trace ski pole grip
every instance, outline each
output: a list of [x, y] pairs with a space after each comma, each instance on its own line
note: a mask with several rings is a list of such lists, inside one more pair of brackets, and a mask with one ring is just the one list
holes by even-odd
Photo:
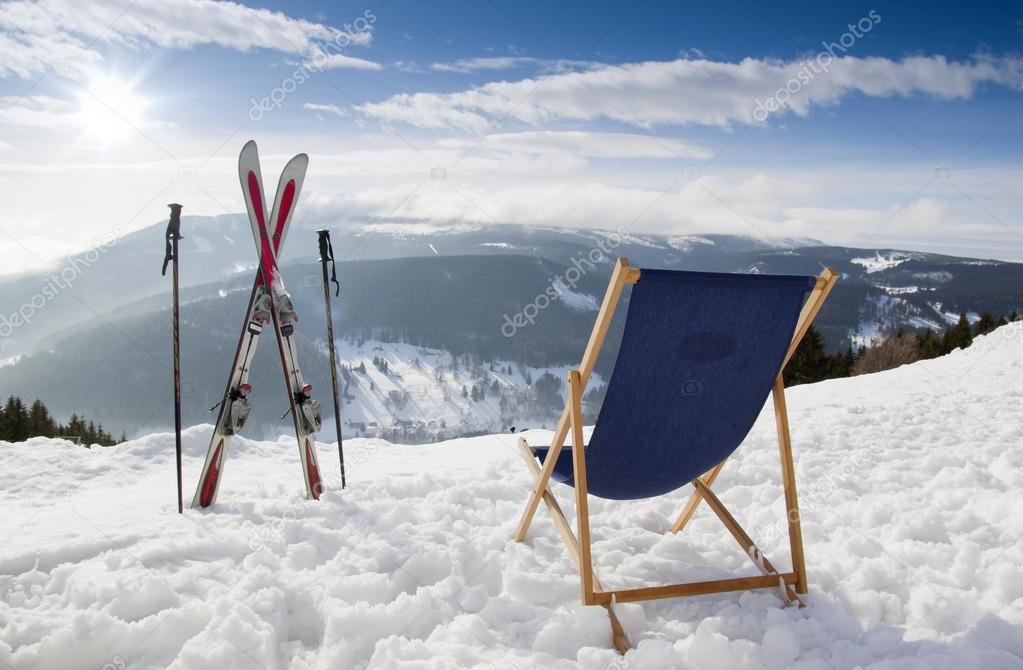
[[[320, 260], [324, 267], [324, 272], [326, 272], [326, 265], [329, 261], [331, 265], [330, 281], [334, 283], [336, 287], [336, 291], [335, 296], [339, 295], [340, 289], [340, 285], [336, 276], [336, 266], [331, 243], [329, 230], [325, 229], [317, 230], [318, 237]], [[326, 282], [326, 273], [324, 276]]]
[[170, 218], [168, 224], [165, 234], [165, 255], [161, 274], [165, 275], [169, 262], [174, 259], [174, 253], [173, 242], [183, 238], [180, 234], [180, 220], [182, 205], [175, 203], [167, 205], [171, 210]]
[[329, 259], [328, 249], [329, 245], [329, 230], [322, 229], [316, 231], [318, 235], [319, 253], [320, 261], [323, 262]]

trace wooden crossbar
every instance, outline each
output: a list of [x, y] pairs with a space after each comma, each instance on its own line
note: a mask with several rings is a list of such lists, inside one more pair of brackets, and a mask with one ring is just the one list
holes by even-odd
[[788, 572], [775, 575], [766, 575], [703, 581], [672, 585], [598, 591], [594, 594], [597, 604], [604, 604], [613, 598], [617, 603], [635, 602], [649, 600], [696, 596], [735, 591], [765, 588], [776, 588], [783, 583], [787, 585], [796, 583], [798, 576], [794, 573]]

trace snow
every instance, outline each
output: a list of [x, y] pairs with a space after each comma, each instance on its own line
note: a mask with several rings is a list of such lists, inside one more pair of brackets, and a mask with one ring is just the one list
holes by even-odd
[[252, 271], [256, 269], [257, 265], [256, 263], [249, 263], [237, 262], [232, 265], [230, 270], [227, 274], [235, 274]]
[[[979, 669], [1023, 667], [1023, 361], [1023, 322], [978, 338], [970, 349], [874, 375], [796, 387], [788, 393], [810, 584], [807, 608], [789, 608], [770, 590], [618, 605], [617, 611], [636, 648], [621, 659], [611, 650], [608, 620], [602, 608], [580, 606], [577, 576], [545, 508], [521, 545], [510, 539], [531, 484], [507, 434], [410, 447], [365, 438], [345, 441], [350, 487], [338, 490], [336, 446], [318, 445], [328, 489], [320, 502], [305, 501], [294, 443], [239, 440], [229, 457], [217, 506], [205, 512], [174, 513], [173, 436], [156, 433], [114, 448], [86, 448], [43, 437], [0, 448], [0, 668], [416, 668], [757, 669], [768, 668]], [[605, 585], [626, 587], [754, 573], [754, 569], [712, 514], [702, 507], [683, 535], [673, 536], [669, 527], [689, 493], [689, 487], [655, 499], [627, 502], [590, 498], [596, 569]], [[770, 404], [714, 487], [779, 568], [788, 570], [783, 502]], [[199, 475], [211, 427], [203, 424], [184, 432], [186, 498]], [[568, 516], [573, 519], [572, 489], [553, 485]], [[528, 433], [537, 444], [550, 433]]]
[[[363, 365], [366, 372], [352, 372], [355, 383], [341, 382], [345, 394], [342, 430], [354, 435], [379, 436], [382, 429], [401, 426], [403, 422], [412, 422], [426, 432], [445, 436], [502, 430], [509, 421], [520, 427], [552, 425], [557, 419], [556, 409], [547, 417], [537, 415], [519, 400], [529, 385], [527, 379], [536, 380], [546, 373], [553, 374], [562, 384], [561, 396], [567, 397], [567, 365], [529, 369], [502, 359], [480, 366], [476, 371], [456, 364], [450, 352], [403, 343], [338, 339], [335, 344], [339, 360], [354, 370]], [[486, 398], [478, 401], [462, 397], [461, 392], [474, 386], [485, 386]], [[387, 373], [373, 365], [374, 357], [387, 362]], [[599, 374], [593, 374], [590, 384], [594, 387], [604, 383]], [[574, 294], [570, 296], [585, 308], [584, 300], [590, 296]], [[501, 388], [500, 394], [494, 394], [491, 389], [495, 381]], [[505, 398], [506, 410], [502, 412], [501, 395]], [[323, 430], [333, 435], [332, 427], [328, 426]], [[326, 343], [320, 346], [326, 353]]]
[[600, 303], [595, 295], [572, 291], [567, 284], [559, 278], [553, 282], [552, 287], [557, 293], [559, 298], [565, 306], [576, 311], [585, 312], [598, 311]]
[[419, 222], [415, 223], [377, 223], [360, 225], [358, 229], [362, 234], [377, 234], [390, 236], [397, 239], [404, 239], [412, 237], [435, 235], [446, 235], [477, 232], [482, 227], [478, 225], [462, 223], [448, 224], [437, 224]]
[[896, 267], [906, 261], [915, 258], [913, 254], [902, 252], [890, 252], [884, 255], [879, 251], [872, 257], [853, 258], [850, 262], [863, 266], [868, 274], [874, 273], [890, 269]]
[[921, 272], [913, 273], [913, 277], [919, 279], [925, 279], [938, 282], [946, 282], [951, 281], [954, 277], [950, 272], [944, 271], [933, 271], [929, 272]]
[[896, 287], [880, 285], [875, 285], [885, 291], [890, 295], [912, 294], [917, 293], [921, 288], [914, 286]]
[[23, 355], [20, 354], [0, 359], [0, 368], [15, 365], [23, 359]]
[[698, 246], [714, 246], [715, 242], [709, 239], [692, 235], [669, 237], [667, 241], [670, 246], [681, 251], [686, 252], [690, 251]]
[[[960, 313], [954, 311], [946, 310], [941, 302], [927, 303], [944, 321], [946, 325], [956, 325], [960, 317]], [[973, 324], [980, 320], [980, 314], [976, 312], [965, 312], [968, 323]]]

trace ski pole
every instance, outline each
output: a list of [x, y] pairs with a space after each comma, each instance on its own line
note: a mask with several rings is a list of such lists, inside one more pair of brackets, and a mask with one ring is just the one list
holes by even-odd
[[[317, 230], [322, 274], [322, 281], [325, 304], [328, 348], [334, 405], [335, 424], [338, 445], [342, 488], [346, 487], [346, 477], [343, 453], [340, 416], [340, 407], [336, 366], [336, 359], [329, 289], [329, 284], [332, 280], [336, 287], [336, 295], [339, 295], [340, 286], [336, 276], [336, 270], [329, 230]], [[327, 267], [329, 261], [331, 269], [329, 280]]]
[[162, 273], [165, 277], [168, 263], [172, 261], [172, 303], [173, 339], [173, 360], [175, 419], [175, 434], [178, 506], [179, 515], [183, 513], [182, 490], [182, 455], [181, 432], [181, 397], [179, 329], [179, 283], [178, 240], [183, 238], [180, 234], [180, 219], [182, 204], [168, 204], [171, 212], [165, 235], [166, 247]]

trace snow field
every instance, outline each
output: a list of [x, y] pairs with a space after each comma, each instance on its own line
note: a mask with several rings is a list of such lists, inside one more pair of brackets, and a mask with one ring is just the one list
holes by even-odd
[[[797, 387], [788, 393], [811, 593], [805, 609], [789, 608], [770, 590], [620, 605], [617, 610], [636, 648], [623, 658], [612, 652], [605, 610], [579, 606], [577, 575], [545, 509], [540, 508], [526, 544], [510, 541], [531, 484], [509, 434], [403, 447], [368, 438], [345, 441], [350, 488], [339, 491], [336, 445], [318, 445], [328, 489], [320, 502], [305, 501], [294, 442], [238, 440], [228, 459], [218, 504], [210, 511], [175, 514], [173, 436], [157, 433], [115, 448], [89, 450], [53, 439], [0, 446], [0, 668], [571, 668], [628, 669], [1023, 668], [1023, 355], [1023, 324], [1016, 323], [981, 338], [969, 349], [876, 375]], [[641, 502], [590, 500], [595, 568], [606, 587], [625, 587], [757, 573], [715, 517], [703, 508], [679, 537], [668, 532], [689, 488]], [[720, 497], [781, 570], [790, 567], [773, 419], [769, 407], [714, 486]], [[211, 427], [195, 426], [184, 433], [186, 505], [198, 477]], [[554, 485], [567, 515], [574, 517], [570, 488]], [[531, 431], [526, 438], [540, 444], [549, 433]]]

